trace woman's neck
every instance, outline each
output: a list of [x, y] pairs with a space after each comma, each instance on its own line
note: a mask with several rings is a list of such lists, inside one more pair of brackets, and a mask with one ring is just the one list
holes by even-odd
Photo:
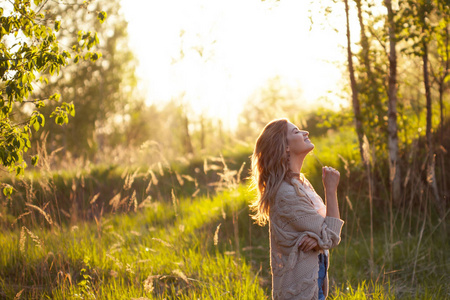
[[302, 166], [306, 155], [298, 155], [296, 156], [292, 155], [290, 161], [290, 168], [291, 172], [300, 174], [301, 172]]

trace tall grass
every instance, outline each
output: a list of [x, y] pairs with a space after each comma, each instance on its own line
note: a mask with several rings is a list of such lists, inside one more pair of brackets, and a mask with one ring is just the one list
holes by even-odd
[[[49, 169], [33, 177], [9, 181], [17, 191], [11, 199], [2, 198], [1, 212], [0, 255], [0, 299], [212, 299], [268, 299], [271, 293], [268, 228], [256, 226], [249, 216], [248, 204], [254, 196], [241, 179], [246, 177], [247, 166], [241, 161], [250, 154], [244, 153], [234, 158], [211, 157], [188, 164], [168, 165], [156, 164], [148, 168], [134, 168], [85, 166], [81, 169], [53, 172]], [[332, 134], [331, 138], [315, 141], [318, 160], [311, 156], [305, 163], [303, 170], [321, 195], [320, 164], [337, 166], [341, 172], [339, 196], [341, 216], [345, 221], [341, 244], [331, 251], [329, 276], [331, 289], [329, 299], [450, 299], [447, 236], [442, 234], [445, 220], [439, 220], [422, 177], [419, 155], [412, 155], [405, 197], [402, 206], [385, 208], [385, 191], [374, 191], [372, 202], [367, 189], [367, 176], [360, 163], [358, 149], [354, 144], [341, 142], [352, 140], [352, 131]], [[376, 188], [383, 186], [382, 166], [372, 161], [371, 175], [379, 179]], [[333, 152], [322, 151], [334, 144]]]

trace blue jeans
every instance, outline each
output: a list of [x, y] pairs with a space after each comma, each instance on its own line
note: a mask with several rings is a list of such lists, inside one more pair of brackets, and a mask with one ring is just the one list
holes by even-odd
[[319, 295], [318, 299], [321, 300], [325, 300], [325, 296], [323, 292], [323, 288], [322, 288], [324, 281], [326, 277], [327, 272], [328, 258], [325, 254], [321, 253], [320, 253], [318, 257], [319, 261], [318, 283], [319, 287]]

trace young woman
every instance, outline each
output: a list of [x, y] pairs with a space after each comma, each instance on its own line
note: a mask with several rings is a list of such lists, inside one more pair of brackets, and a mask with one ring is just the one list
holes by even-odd
[[272, 299], [300, 299], [304, 300], [319, 299], [325, 299], [328, 293], [328, 280], [327, 273], [329, 257], [328, 249], [337, 246], [340, 241], [341, 229], [344, 223], [340, 218], [337, 200], [337, 188], [340, 176], [338, 171], [330, 167], [323, 167], [322, 178], [325, 191], [325, 203], [315, 191], [309, 182], [301, 172], [302, 165], [306, 155], [315, 148], [309, 139], [307, 131], [300, 130], [286, 119], [277, 119], [266, 125], [257, 140], [252, 158], [252, 178], [259, 192], [258, 198], [251, 206], [255, 213], [253, 217], [261, 226], [269, 222], [272, 281]]

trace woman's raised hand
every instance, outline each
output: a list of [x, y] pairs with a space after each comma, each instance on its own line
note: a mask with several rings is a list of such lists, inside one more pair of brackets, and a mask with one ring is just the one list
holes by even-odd
[[324, 187], [327, 192], [331, 192], [333, 193], [337, 191], [337, 188], [339, 183], [340, 175], [339, 171], [331, 167], [326, 166], [322, 168], [322, 179]]

